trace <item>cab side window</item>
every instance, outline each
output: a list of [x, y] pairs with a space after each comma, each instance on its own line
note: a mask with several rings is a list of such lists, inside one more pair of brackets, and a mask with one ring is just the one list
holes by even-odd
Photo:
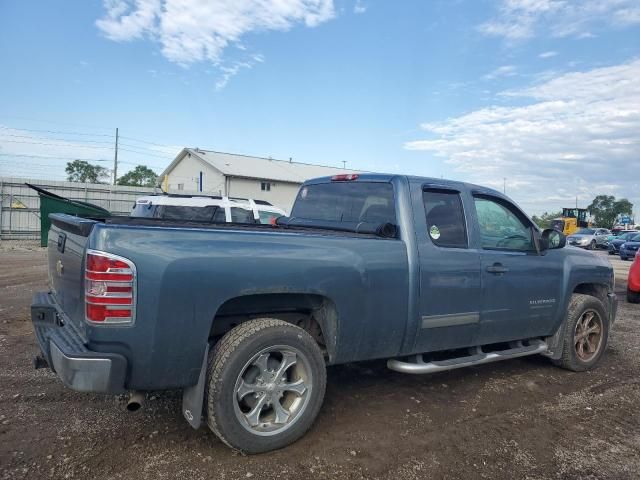
[[518, 212], [506, 203], [494, 198], [475, 195], [474, 200], [481, 238], [481, 245], [483, 249], [511, 250], [516, 251], [530, 251], [536, 249], [533, 243], [531, 227], [526, 219]]
[[423, 191], [423, 199], [426, 215], [427, 231], [432, 243], [439, 247], [456, 248], [467, 248], [468, 244], [466, 226], [462, 202], [459, 193], [455, 191], [440, 189], [428, 189]]

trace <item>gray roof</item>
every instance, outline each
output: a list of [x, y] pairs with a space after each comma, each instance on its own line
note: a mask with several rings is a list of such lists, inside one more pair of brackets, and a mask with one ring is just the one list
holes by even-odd
[[308, 179], [358, 171], [327, 166], [309, 164], [292, 161], [250, 156], [190, 148], [184, 148], [161, 175], [168, 174], [179, 162], [185, 155], [190, 154], [209, 164], [226, 176], [269, 180], [294, 183], [302, 183]]

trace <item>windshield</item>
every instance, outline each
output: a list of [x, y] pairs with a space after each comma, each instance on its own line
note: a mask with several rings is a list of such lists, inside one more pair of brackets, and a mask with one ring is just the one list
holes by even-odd
[[594, 231], [596, 230], [588, 228], [584, 228], [577, 231], [576, 234], [591, 235], [592, 235], [596, 232]]
[[390, 183], [343, 182], [326, 183], [304, 186], [299, 192], [291, 214], [291, 218], [298, 218], [343, 223], [343, 222], [390, 223], [395, 224], [396, 220], [394, 203], [393, 188]]
[[625, 232], [618, 236], [619, 239], [624, 240], [628, 240], [637, 235], [639, 234], [636, 232]]

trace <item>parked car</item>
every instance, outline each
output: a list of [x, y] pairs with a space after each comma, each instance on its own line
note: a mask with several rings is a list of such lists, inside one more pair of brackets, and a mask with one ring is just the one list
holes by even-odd
[[627, 301], [630, 303], [640, 303], [640, 249], [636, 254], [633, 262], [631, 266], [629, 271], [628, 278]]
[[608, 254], [619, 254], [620, 245], [622, 245], [626, 241], [639, 234], [639, 231], [626, 231], [621, 233], [618, 235], [613, 237], [613, 239], [607, 242], [608, 246]]
[[168, 194], [162, 195], [151, 195], [138, 198], [132, 209], [130, 216], [140, 218], [151, 218], [169, 220], [177, 220], [220, 223], [230, 222], [235, 223], [261, 223], [266, 224], [273, 223], [277, 217], [286, 215], [285, 211], [266, 201], [222, 196], [199, 196]]
[[640, 247], [640, 233], [637, 233], [628, 240], [623, 243], [619, 248], [619, 252], [621, 260], [626, 260], [634, 258], [637, 252]]
[[597, 248], [605, 248], [607, 237], [610, 233], [609, 230], [602, 228], [582, 228], [575, 233], [567, 237], [567, 242], [569, 245], [576, 246], [593, 250]]
[[608, 259], [565, 246], [564, 234], [550, 229], [541, 232], [519, 207], [501, 192], [479, 186], [439, 179], [377, 174], [346, 174], [306, 181], [299, 191], [290, 216], [279, 218], [276, 225], [187, 223], [180, 220], [149, 221], [141, 218], [116, 217], [100, 221], [53, 213], [48, 248], [51, 291], [36, 294], [30, 312], [42, 355], [65, 385], [75, 390], [119, 394], [130, 390], [129, 408], [139, 408], [146, 390], [182, 389], [182, 414], [194, 429], [205, 423], [226, 444], [249, 454], [285, 447], [309, 430], [322, 405], [328, 365], [386, 358], [388, 369], [411, 374], [423, 374], [537, 354], [548, 356], [556, 365], [576, 372], [595, 368], [604, 353], [617, 310], [613, 271]]
[[607, 243], [617, 238], [623, 234], [628, 233], [638, 233], [638, 231], [636, 230], [629, 229], [625, 230], [613, 228], [610, 232], [610, 235], [607, 236]]

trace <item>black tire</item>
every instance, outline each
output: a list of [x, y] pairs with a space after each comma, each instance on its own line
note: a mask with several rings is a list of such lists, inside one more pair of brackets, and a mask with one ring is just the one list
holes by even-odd
[[629, 289], [627, 291], [627, 302], [636, 304], [640, 302], [640, 292], [635, 292]]
[[[209, 358], [206, 392], [206, 414], [208, 426], [224, 443], [233, 448], [250, 454], [262, 453], [284, 447], [299, 439], [312, 425], [322, 405], [326, 383], [326, 370], [323, 354], [315, 340], [304, 329], [277, 319], [263, 318], [248, 321], [232, 329], [218, 342]], [[238, 382], [247, 383], [240, 379], [252, 369], [262, 372], [254, 376], [253, 385], [262, 385], [262, 374], [268, 375], [278, 368], [257, 370], [251, 359], [268, 355], [264, 363], [277, 361], [278, 349], [286, 352], [288, 348], [298, 352], [294, 356], [305, 373], [308, 368], [309, 387], [304, 389], [307, 395], [302, 401], [304, 393], [292, 401], [302, 405], [287, 427], [277, 427], [281, 422], [270, 420], [276, 430], [266, 434], [259, 431], [266, 423], [252, 426], [245, 420], [248, 415], [241, 410], [245, 398], [257, 404], [260, 395], [272, 398], [274, 385], [277, 380], [275, 374], [270, 381], [270, 392], [247, 394], [239, 400]], [[275, 409], [268, 403], [258, 408], [258, 412], [273, 410], [275, 416]], [[294, 369], [293, 365], [282, 370], [288, 372]], [[287, 390], [286, 395], [299, 395]], [[280, 366], [285, 363], [283, 354]], [[277, 428], [285, 428], [279, 434]], [[261, 412], [255, 418], [260, 419]]]
[[[568, 308], [562, 354], [561, 358], [553, 362], [558, 366], [575, 372], [590, 370], [596, 367], [606, 348], [608, 340], [609, 330], [609, 319], [605, 308], [602, 302], [597, 298], [589, 295], [581, 294], [573, 294], [570, 301]], [[593, 313], [599, 317], [601, 329], [601, 338], [596, 349], [588, 359], [584, 359], [579, 356], [576, 345], [576, 330], [578, 321], [582, 319], [584, 314]]]

